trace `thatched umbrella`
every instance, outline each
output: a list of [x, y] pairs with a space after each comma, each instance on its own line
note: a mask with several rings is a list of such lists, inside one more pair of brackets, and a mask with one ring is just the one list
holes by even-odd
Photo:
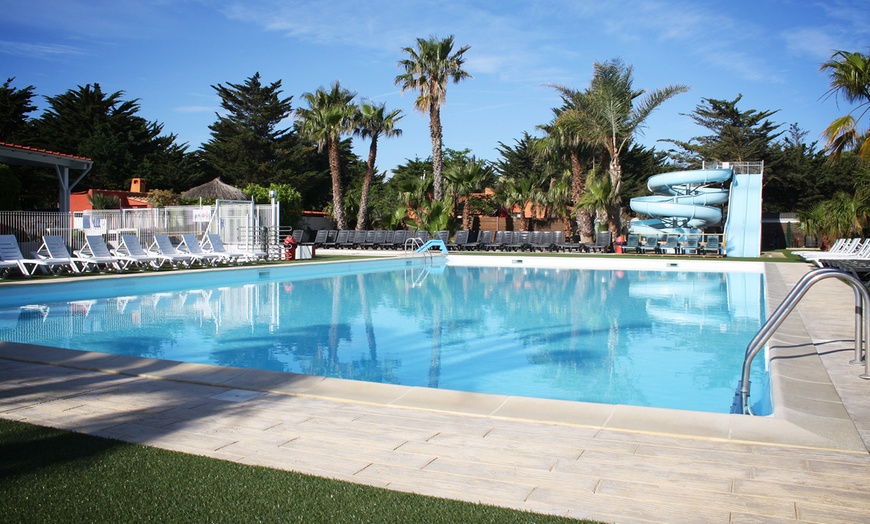
[[250, 198], [246, 194], [236, 187], [221, 182], [219, 177], [204, 184], [192, 188], [182, 193], [181, 197], [192, 199], [198, 198], [205, 199], [238, 200], [249, 200]]

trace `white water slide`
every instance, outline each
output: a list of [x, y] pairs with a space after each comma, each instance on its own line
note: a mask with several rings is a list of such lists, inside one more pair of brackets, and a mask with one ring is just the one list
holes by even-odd
[[[721, 206], [728, 203], [728, 217], [724, 228], [726, 255], [730, 257], [760, 257], [761, 235], [761, 217], [763, 162], [716, 163], [714, 168], [666, 173], [651, 176], [647, 187], [656, 195], [632, 198], [629, 205], [633, 211], [654, 217], [650, 219], [631, 221], [630, 232], [645, 235], [686, 234], [701, 234], [705, 228], [718, 225], [722, 220]], [[722, 187], [730, 180], [730, 188]]]
[[733, 172], [730, 168], [720, 168], [672, 172], [655, 175], [648, 180], [648, 189], [656, 195], [632, 198], [629, 205], [633, 211], [655, 217], [651, 219], [631, 221], [631, 232], [647, 235], [655, 235], [671, 233], [684, 234], [700, 234], [704, 228], [718, 225], [722, 220], [722, 205], [729, 201], [729, 191], [721, 185], [731, 179]]

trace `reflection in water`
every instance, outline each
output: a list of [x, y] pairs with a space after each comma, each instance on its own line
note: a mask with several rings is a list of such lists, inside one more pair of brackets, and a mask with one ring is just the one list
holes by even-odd
[[46, 304], [0, 309], [0, 336], [3, 340], [176, 360], [294, 372], [366, 381], [526, 396], [728, 412], [744, 349], [762, 322], [761, 277], [757, 274], [604, 271], [514, 268], [438, 267], [428, 270], [410, 267], [402, 270], [289, 281], [262, 281], [247, 285], [206, 287], [178, 292]]

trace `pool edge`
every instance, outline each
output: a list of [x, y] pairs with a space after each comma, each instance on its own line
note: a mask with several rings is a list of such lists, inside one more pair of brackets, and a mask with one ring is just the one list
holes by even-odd
[[[774, 415], [769, 417], [754, 417], [679, 410], [539, 399], [380, 384], [275, 372], [222, 367], [4, 342], [0, 342], [0, 359], [12, 360], [101, 372], [317, 398], [339, 402], [386, 405], [398, 408], [423, 410], [590, 428], [677, 437], [791, 446], [867, 453], [865, 444], [842, 402], [810, 338], [803, 320], [792, 319], [772, 338], [771, 388], [774, 399]], [[776, 263], [765, 263], [768, 312], [777, 306], [789, 288]], [[795, 358], [787, 352], [802, 348]]]

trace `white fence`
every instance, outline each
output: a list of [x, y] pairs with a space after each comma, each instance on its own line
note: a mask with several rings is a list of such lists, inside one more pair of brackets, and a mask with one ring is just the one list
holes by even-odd
[[72, 250], [79, 249], [83, 244], [85, 234], [101, 234], [111, 243], [117, 242], [121, 234], [132, 233], [137, 235], [144, 246], [152, 244], [154, 234], [168, 234], [178, 242], [182, 233], [194, 233], [199, 237], [206, 233], [218, 233], [226, 245], [249, 250], [266, 250], [272, 258], [277, 258], [283, 231], [279, 224], [280, 208], [278, 203], [261, 205], [245, 201], [217, 201], [214, 206], [180, 206], [156, 208], [81, 211], [69, 213], [18, 211], [0, 211], [0, 234], [14, 234], [24, 254], [39, 248], [43, 235], [61, 235]]

